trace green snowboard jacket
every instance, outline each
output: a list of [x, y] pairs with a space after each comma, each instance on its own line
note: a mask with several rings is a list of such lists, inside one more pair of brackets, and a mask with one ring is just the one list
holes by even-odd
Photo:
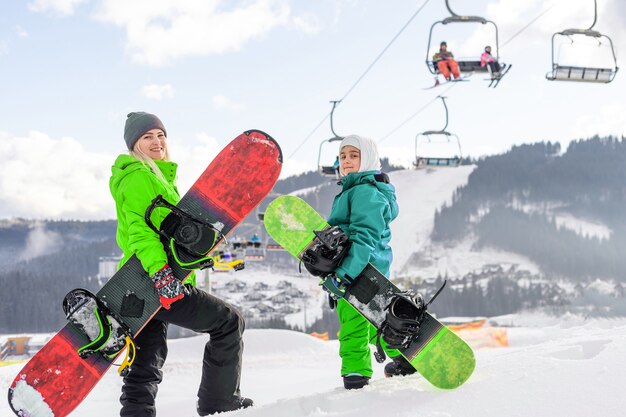
[[[123, 154], [118, 156], [112, 168], [112, 173], [109, 184], [111, 193], [116, 204], [117, 220], [118, 220], [116, 237], [117, 243], [123, 252], [123, 257], [118, 266], [122, 265], [133, 255], [137, 255], [144, 269], [151, 276], [168, 263], [167, 255], [158, 235], [147, 225], [144, 218], [146, 210], [156, 196], [160, 194], [170, 203], [177, 204], [180, 198], [177, 188], [174, 183], [176, 177], [177, 163], [154, 160], [166, 180], [165, 182], [155, 174], [148, 165], [127, 154]], [[170, 211], [159, 207], [152, 212], [151, 220], [157, 228]], [[193, 274], [184, 282], [195, 284], [195, 278]]]
[[399, 209], [396, 201], [395, 188], [391, 184], [375, 180], [376, 171], [351, 173], [341, 179], [342, 191], [335, 197], [328, 223], [334, 226], [339, 226], [349, 237], [351, 244], [349, 252], [336, 271], [339, 276], [356, 278], [369, 262], [384, 274], [388, 276], [392, 258], [392, 251], [388, 244], [391, 238], [390, 222], [398, 216]]

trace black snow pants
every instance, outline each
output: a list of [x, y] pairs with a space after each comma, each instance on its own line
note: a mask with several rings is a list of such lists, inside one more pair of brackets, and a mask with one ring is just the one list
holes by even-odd
[[120, 401], [122, 405], [120, 417], [156, 417], [155, 400], [159, 384], [162, 380], [162, 368], [167, 356], [167, 327], [169, 323], [210, 335], [210, 340], [205, 344], [201, 381], [198, 393], [199, 404], [227, 401], [239, 396], [243, 344], [242, 337], [245, 326], [243, 318], [235, 308], [222, 300], [194, 287], [187, 285], [188, 295], [173, 304], [170, 310], [161, 309], [136, 337], [136, 356], [130, 371], [124, 379]]

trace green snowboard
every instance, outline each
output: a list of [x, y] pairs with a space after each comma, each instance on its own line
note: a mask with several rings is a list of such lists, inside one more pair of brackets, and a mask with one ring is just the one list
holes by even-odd
[[[471, 375], [475, 367], [474, 353], [467, 343], [428, 313], [426, 313], [417, 337], [408, 347], [399, 351], [427, 381], [440, 389], [454, 389], [463, 384]], [[270, 236], [288, 252], [299, 259], [315, 238], [313, 230], [322, 230], [330, 226], [307, 202], [296, 196], [285, 195], [277, 198], [269, 204], [264, 215], [264, 225]], [[349, 286], [343, 298], [358, 310], [370, 322], [379, 330], [385, 318], [387, 308], [395, 294], [402, 292], [370, 263], [353, 284]]]

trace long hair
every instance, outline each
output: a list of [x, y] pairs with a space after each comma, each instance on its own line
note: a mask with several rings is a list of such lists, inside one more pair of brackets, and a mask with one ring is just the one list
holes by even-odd
[[[155, 174], [158, 178], [165, 182], [167, 182], [161, 171], [156, 164], [153, 159], [141, 151], [139, 147], [136, 143], [133, 149], [129, 150], [129, 154], [137, 159], [150, 168]], [[163, 161], [170, 161], [169, 150], [166, 141], [165, 144], [165, 151]]]

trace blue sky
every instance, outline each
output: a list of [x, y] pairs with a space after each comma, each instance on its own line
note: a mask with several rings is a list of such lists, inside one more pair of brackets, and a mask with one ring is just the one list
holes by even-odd
[[[445, 113], [436, 96], [445, 92], [450, 112], [449, 131], [459, 136], [465, 154], [475, 156], [502, 152], [516, 144], [544, 140], [566, 142], [596, 134], [626, 135], [626, 77], [620, 72], [613, 83], [605, 85], [545, 81], [545, 74], [550, 68], [550, 39], [553, 33], [568, 28], [587, 28], [593, 19], [592, 0], [450, 0], [455, 13], [487, 17], [498, 24], [501, 60], [514, 65], [497, 90], [488, 89], [480, 74], [450, 88], [423, 90], [434, 82], [424, 63], [430, 26], [447, 15], [443, 0], [414, 1], [338, 0], [300, 1], [276, 0], [223, 1], [193, 0], [35, 0], [0, 3], [0, 153], [4, 161], [0, 169], [0, 217], [69, 218], [114, 218], [107, 182], [114, 157], [125, 150], [122, 134], [126, 113], [140, 109], [158, 114], [165, 123], [174, 160], [180, 163], [180, 187], [185, 190], [221, 147], [240, 132], [252, 128], [264, 130], [279, 140], [286, 157], [284, 176], [316, 167], [319, 142], [331, 136], [327, 115], [331, 107], [329, 101], [346, 97], [334, 113], [337, 134], [359, 133], [377, 139], [383, 155], [408, 166], [415, 155], [415, 134], [443, 127]], [[493, 34], [476, 25], [451, 25], [435, 29], [432, 48], [442, 39], [457, 56], [479, 54], [484, 44], [494, 44]], [[619, 65], [626, 54], [626, 4], [620, 0], [599, 0], [596, 29], [614, 39]], [[607, 48], [581, 43], [584, 48], [574, 56], [600, 62], [606, 59]], [[426, 2], [422, 10], [356, 86], [351, 88], [408, 20]], [[548, 12], [517, 36], [513, 36], [540, 13]]]

